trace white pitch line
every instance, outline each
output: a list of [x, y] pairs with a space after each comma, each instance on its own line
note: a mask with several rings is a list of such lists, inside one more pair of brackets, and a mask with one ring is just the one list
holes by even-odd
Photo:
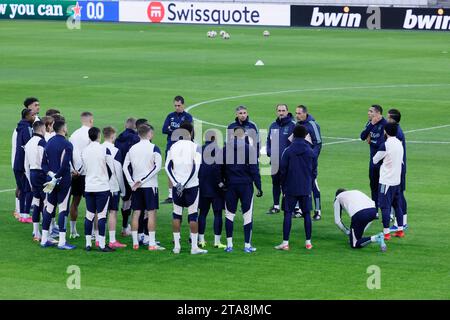
[[420, 144], [450, 144], [450, 141], [406, 141], [407, 143]]
[[[236, 99], [241, 98], [245, 98], [258, 96], [273, 95], [285, 93], [311, 92], [332, 91], [354, 90], [367, 89], [376, 89], [399, 88], [405, 88], [428, 87], [450, 86], [450, 84], [399, 84], [395, 85], [389, 85], [367, 86], [343, 87], [316, 88], [297, 89], [277, 91], [256, 93], [233, 96], [221, 98], [218, 98], [200, 102], [192, 105], [186, 108], [186, 113], [187, 112], [202, 105], [209, 104], [214, 102], [218, 102]], [[227, 128], [227, 126], [210, 122], [204, 121], [200, 119], [194, 117], [195, 120], [211, 125], [224, 128]]]
[[15, 189], [6, 189], [4, 190], [0, 190], [0, 193], [9, 192], [17, 190]]
[[444, 125], [432, 127], [426, 128], [416, 129], [405, 131], [404, 130], [405, 135], [406, 133], [410, 133], [422, 131], [426, 131], [436, 129], [450, 127], [450, 124], [446, 124], [448, 125]]

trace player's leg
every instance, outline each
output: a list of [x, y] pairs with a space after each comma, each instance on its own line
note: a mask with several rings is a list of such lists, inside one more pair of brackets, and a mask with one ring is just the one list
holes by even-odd
[[210, 209], [211, 203], [212, 205], [213, 198], [207, 197], [200, 197], [199, 202], [199, 210], [198, 225], [199, 241], [199, 245], [202, 249], [206, 246], [206, 242], [204, 237], [206, 226], [206, 221], [207, 215]]
[[275, 245], [275, 249], [280, 250], [289, 250], [289, 240], [292, 223], [292, 213], [295, 209], [297, 202], [297, 198], [288, 195], [284, 195], [282, 201], [282, 206], [284, 214], [283, 225], [283, 240], [281, 244], [276, 246]]
[[278, 172], [275, 174], [271, 175], [272, 183], [272, 187], [273, 205], [266, 214], [272, 214], [279, 213], [280, 211], [280, 200], [281, 190], [280, 173]]
[[385, 245], [383, 233], [376, 234], [370, 237], [363, 237], [364, 232], [368, 227], [371, 223], [371, 222], [377, 218], [377, 210], [374, 208], [367, 208], [369, 209], [364, 209], [358, 212], [352, 217], [351, 222], [349, 239], [350, 241], [350, 246], [355, 249], [364, 247], [371, 243], [378, 243], [382, 251], [386, 251], [386, 245]]
[[199, 193], [199, 186], [195, 187], [189, 188], [183, 191], [184, 202], [185, 202], [188, 212], [188, 219], [190, 227], [191, 247], [191, 254], [202, 254], [207, 253], [207, 250], [201, 249], [198, 246], [198, 215]]
[[[129, 223], [129, 218], [131, 214], [131, 196], [132, 192], [131, 188], [128, 183], [125, 183], [125, 188], [126, 192], [124, 196], [123, 194], [122, 201], [122, 206], [121, 210], [122, 218], [122, 230], [121, 235], [123, 236], [127, 236], [131, 235], [131, 226]], [[125, 177], [124, 175], [124, 181], [127, 181]]]
[[389, 227], [390, 225], [390, 214], [393, 201], [393, 195], [392, 193], [393, 189], [389, 186], [381, 184], [379, 185], [378, 206], [381, 210], [382, 216], [383, 232], [385, 240], [390, 240], [390, 231]]
[[403, 222], [404, 217], [403, 210], [402, 195], [401, 186], [400, 185], [391, 187], [393, 192], [392, 207], [394, 208], [397, 225], [397, 230], [393, 235], [394, 237], [398, 237], [403, 238], [405, 234], [404, 233], [404, 220]]
[[379, 176], [380, 168], [370, 166], [369, 173], [370, 184], [371, 192], [371, 197], [373, 201], [374, 201], [377, 209], [378, 209], [378, 205], [379, 185]]
[[145, 235], [145, 227], [144, 229], [145, 222], [144, 224], [145, 216], [145, 212], [141, 212], [143, 213], [139, 216], [138, 225], [138, 230], [137, 228], [138, 236], [138, 241], [140, 245], [143, 244], [147, 244], [148, 246], [148, 235], [146, 240]]
[[100, 192], [95, 193], [96, 209], [97, 210], [99, 237], [98, 237], [99, 247], [100, 251], [105, 252], [109, 252], [116, 250], [107, 246], [106, 245], [106, 226], [108, 207], [110, 196], [110, 191]]
[[316, 220], [320, 220], [321, 218], [321, 200], [320, 189], [318, 183], [317, 176], [318, 178], [318, 157], [314, 157], [313, 162], [313, 183], [312, 188], [314, 203], [314, 215], [313, 219]]
[[225, 194], [225, 226], [227, 241], [227, 246], [225, 249], [226, 252], [230, 252], [233, 251], [233, 239], [232, 241], [234, 219], [237, 208], [238, 199], [238, 195], [236, 191], [237, 186], [229, 187]]
[[46, 247], [55, 245], [50, 241], [50, 237], [49, 230], [52, 219], [55, 213], [55, 208], [57, 204], [57, 193], [56, 188], [52, 192], [46, 195], [46, 198], [44, 203], [43, 216], [42, 228], [41, 247]]
[[28, 223], [32, 223], [32, 219], [30, 215], [33, 196], [32, 188], [28, 179], [24, 173], [23, 178], [23, 185], [25, 196], [24, 209], [24, 213], [23, 218], [24, 218], [23, 222]]
[[22, 172], [17, 170], [14, 170], [14, 174], [16, 183], [16, 187], [18, 191], [19, 207], [19, 222], [23, 222], [23, 216], [25, 208], [25, 194], [23, 190], [23, 185]]
[[32, 219], [33, 225], [33, 240], [39, 242], [41, 238], [41, 234], [39, 230], [39, 226], [41, 211], [43, 207], [43, 205], [41, 199], [41, 194], [40, 190], [36, 187], [36, 183], [35, 182], [32, 188], [33, 194], [33, 198], [31, 206]]
[[85, 247], [86, 251], [90, 251], [92, 247], [92, 238], [93, 222], [95, 217], [96, 207], [95, 195], [91, 192], [87, 192], [85, 195], [86, 209], [86, 213], [84, 223], [84, 227], [86, 243]]
[[224, 208], [224, 198], [220, 196], [214, 198], [212, 203], [212, 207], [214, 214], [214, 247], [217, 248], [221, 248], [223, 249], [227, 247], [221, 243], [221, 236], [223, 223], [222, 212]]
[[108, 216], [109, 241], [109, 247], [114, 248], [121, 248], [126, 247], [126, 244], [120, 243], [116, 238], [117, 216], [119, 206], [120, 198], [119, 194], [120, 193], [116, 192], [114, 193], [110, 193], [110, 198], [108, 206], [109, 213]]
[[82, 197], [84, 193], [85, 183], [85, 176], [74, 176], [72, 179], [72, 202], [70, 208], [70, 234], [69, 238], [75, 238], [79, 237], [76, 227], [76, 223], [78, 215], [78, 210]]
[[148, 220], [147, 218], [147, 227], [149, 235], [149, 245], [148, 249], [152, 251], [165, 250], [165, 248], [159, 245], [156, 239], [157, 210], [159, 209], [159, 197], [158, 188], [154, 187], [146, 188], [146, 203], [145, 208], [147, 211]]
[[173, 212], [172, 217], [173, 217], [172, 221], [173, 239], [174, 244], [173, 253], [177, 254], [180, 253], [181, 248], [180, 239], [180, 231], [182, 219], [183, 205], [184, 205], [183, 200], [182, 198], [178, 196], [177, 192], [176, 191], [172, 193], [173, 195]]
[[131, 204], [132, 209], [131, 230], [132, 239], [133, 243], [133, 249], [136, 250], [139, 248], [138, 230], [139, 226], [139, 221], [141, 214], [142, 211], [146, 209], [144, 208], [145, 204], [145, 201], [144, 196], [142, 190], [142, 188], [140, 188], [135, 191], [132, 192], [132, 197], [131, 195], [132, 202], [132, 206]]
[[75, 246], [70, 244], [66, 243], [66, 232], [67, 218], [69, 213], [70, 203], [70, 197], [71, 185], [69, 181], [61, 181], [58, 187], [59, 187], [57, 192], [58, 204], [59, 216], [58, 220], [59, 230], [59, 239], [58, 248], [65, 250], [71, 250], [76, 248]]
[[249, 184], [247, 185], [242, 185], [241, 188], [239, 197], [241, 202], [241, 207], [243, 214], [244, 226], [243, 224], [244, 234], [244, 252], [249, 253], [256, 251], [256, 248], [252, 247], [251, 242], [252, 231], [253, 223], [253, 185]]
[[313, 247], [311, 242], [312, 234], [312, 222], [310, 212], [312, 208], [311, 198], [310, 194], [309, 196], [301, 196], [297, 198], [299, 202], [301, 210], [302, 210], [303, 214], [304, 221], [305, 237], [305, 248], [309, 250]]

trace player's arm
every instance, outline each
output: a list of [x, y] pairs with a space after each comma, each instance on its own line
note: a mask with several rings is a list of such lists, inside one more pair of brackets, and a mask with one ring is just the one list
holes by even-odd
[[271, 147], [272, 131], [272, 127], [270, 127], [268, 133], [266, 143], [266, 152], [268, 157], [271, 157]]
[[379, 148], [379, 149], [376, 154], [375, 154], [373, 158], [373, 162], [375, 165], [379, 163], [382, 159], [383, 160], [386, 155], [386, 148], [384, 142]]
[[365, 128], [361, 133], [360, 136], [361, 140], [365, 141], [368, 138], [370, 134], [370, 132], [374, 126], [371, 122], [372, 121], [368, 121]]
[[70, 162], [72, 161], [73, 155], [73, 148], [72, 144], [68, 143], [64, 150], [65, 152], [60, 168], [56, 174], [55, 173], [55, 178], [61, 178], [65, 171], [66, 172], [70, 172]]
[[118, 150], [113, 160], [114, 166], [114, 173], [119, 185], [119, 188], [122, 195], [125, 195], [126, 191], [125, 184], [125, 182], [123, 178], [123, 171], [122, 166], [123, 158], [120, 150]]
[[173, 131], [170, 126], [170, 115], [168, 115], [165, 120], [164, 125], [163, 123], [162, 133], [165, 134], [169, 134]]
[[194, 150], [193, 160], [193, 164], [192, 168], [191, 173], [185, 183], [183, 183], [183, 187], [187, 187], [186, 186], [193, 177], [198, 177], [198, 173], [200, 169], [201, 163], [201, 153], [198, 152], [198, 150]]
[[30, 169], [30, 164], [29, 162], [27, 153], [25, 152], [24, 166], [25, 170], [25, 174], [31, 186]]
[[130, 152], [128, 152], [125, 158], [123, 166], [123, 173], [124, 173], [128, 183], [130, 187], [134, 185], [134, 182], [131, 173], [130, 168], [131, 170]]
[[[282, 186], [286, 180], [286, 177], [289, 164], [289, 153], [285, 151], [288, 149], [285, 149], [281, 155], [280, 168], [279, 167], [280, 173], [280, 182]], [[287, 190], [282, 190], [284, 194], [284, 192]]]
[[338, 199], [335, 199], [334, 206], [334, 213], [335, 223], [339, 229], [347, 235], [349, 235], [349, 230], [346, 228], [342, 222], [342, 217], [341, 219], [342, 213], [342, 208], [340, 204]]
[[[252, 179], [258, 191], [258, 196], [261, 196], [262, 194], [262, 189], [261, 178], [259, 170], [259, 165], [257, 160], [256, 158], [256, 163], [250, 163], [250, 161], [249, 160], [249, 165], [250, 173], [252, 177]], [[255, 151], [253, 147], [249, 146], [249, 150], [250, 160], [252, 159], [251, 154], [253, 154]]]
[[158, 174], [162, 167], [162, 159], [160, 150], [156, 145], [154, 148], [154, 165], [153, 169], [140, 180], [142, 184], [146, 183], [148, 181]]
[[168, 176], [171, 181], [172, 185], [174, 185], [174, 186], [178, 184], [178, 182], [175, 177], [173, 171], [173, 162], [171, 154], [171, 150], [169, 149], [167, 153], [167, 156], [165, 164], [165, 170], [168, 175]]

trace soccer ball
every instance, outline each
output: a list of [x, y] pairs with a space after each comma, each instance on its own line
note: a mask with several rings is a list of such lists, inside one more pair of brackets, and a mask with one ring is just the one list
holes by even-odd
[[223, 30], [220, 31], [220, 36], [224, 37], [222, 36], [227, 32]]
[[217, 32], [213, 30], [211, 32], [213, 38], [215, 38], [217, 36]]
[[215, 31], [208, 31], [207, 33], [207, 37], [210, 38], [215, 38], [217, 34], [217, 32]]
[[229, 33], [224, 33], [222, 37], [225, 41], [226, 40], [230, 39], [230, 37]]
[[263, 36], [267, 37], [270, 36], [270, 32], [267, 30], [266, 29], [263, 33]]

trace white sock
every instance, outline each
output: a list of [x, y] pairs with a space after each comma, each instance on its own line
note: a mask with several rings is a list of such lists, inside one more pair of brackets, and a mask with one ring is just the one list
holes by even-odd
[[87, 235], [85, 236], [86, 240], [86, 247], [90, 246], [91, 248], [92, 246], [92, 237], [91, 235]]
[[220, 244], [221, 240], [221, 235], [215, 235], [214, 238], [215, 238], [214, 242], [215, 240], [215, 245], [216, 245]]
[[403, 217], [403, 225], [406, 225], [407, 223], [407, 214], [404, 214]]
[[71, 234], [75, 234], [77, 233], [76, 226], [76, 221], [70, 221], [70, 226]]
[[289, 241], [284, 241], [283, 239], [282, 245], [284, 246], [288, 246], [289, 245]]
[[374, 242], [372, 243], [377, 242], [376, 238], [378, 237], [375, 236], [371, 236], [370, 238], [371, 242]]
[[175, 248], [179, 248], [181, 247], [180, 244], [180, 233], [178, 232], [179, 233], [174, 232], [173, 234], [174, 240], [174, 246]]
[[273, 209], [280, 209], [280, 207], [281, 206], [277, 205], [272, 206], [275, 208]]
[[244, 244], [245, 248], [250, 248], [251, 247], [250, 243], [246, 243]]
[[25, 219], [29, 218], [29, 214], [21, 214], [22, 218], [26, 218]]
[[145, 243], [149, 243], [150, 239], [150, 237], [151, 236], [147, 235], [144, 234], [143, 242]]
[[99, 247], [102, 249], [106, 248], [105, 247], [105, 236], [100, 236], [99, 234]]
[[58, 246], [64, 246], [66, 243], [66, 232], [59, 232], [59, 241]]
[[138, 240], [138, 236], [137, 231], [131, 231], [132, 238], [133, 242], [133, 245], [137, 245], [139, 244]]
[[33, 232], [35, 237], [38, 237], [40, 235], [39, 228], [39, 223], [33, 223]]
[[305, 243], [305, 245], [311, 245], [311, 240], [306, 240]]
[[168, 197], [171, 198], [172, 198], [172, 188], [169, 188], [169, 193]]
[[16, 198], [15, 205], [15, 212], [18, 213], [19, 213], [20, 209], [20, 202], [18, 198]]
[[198, 234], [198, 241], [200, 242], [204, 242], [205, 241], [204, 236], [204, 234]]
[[42, 234], [41, 243], [43, 246], [48, 240], [48, 235], [49, 231], [47, 230], [42, 230]]
[[227, 236], [227, 247], [233, 247], [233, 244], [232, 237], [230, 237], [228, 238]]
[[198, 233], [192, 233], [190, 234], [191, 236], [191, 248], [193, 249], [197, 249], [198, 247]]
[[142, 233], [138, 233], [138, 239], [140, 240], [144, 238], [144, 234]]
[[149, 246], [156, 246], [156, 232], [154, 231], [149, 231]]
[[51, 224], [50, 224], [48, 232], [51, 234], [52, 234], [53, 230], [54, 227], [52, 222], [54, 221], [52, 220]]
[[390, 229], [388, 228], [383, 228], [383, 233], [385, 234], [389, 234], [390, 233]]
[[116, 242], [116, 231], [109, 231], [109, 239], [110, 243], [112, 243]]

